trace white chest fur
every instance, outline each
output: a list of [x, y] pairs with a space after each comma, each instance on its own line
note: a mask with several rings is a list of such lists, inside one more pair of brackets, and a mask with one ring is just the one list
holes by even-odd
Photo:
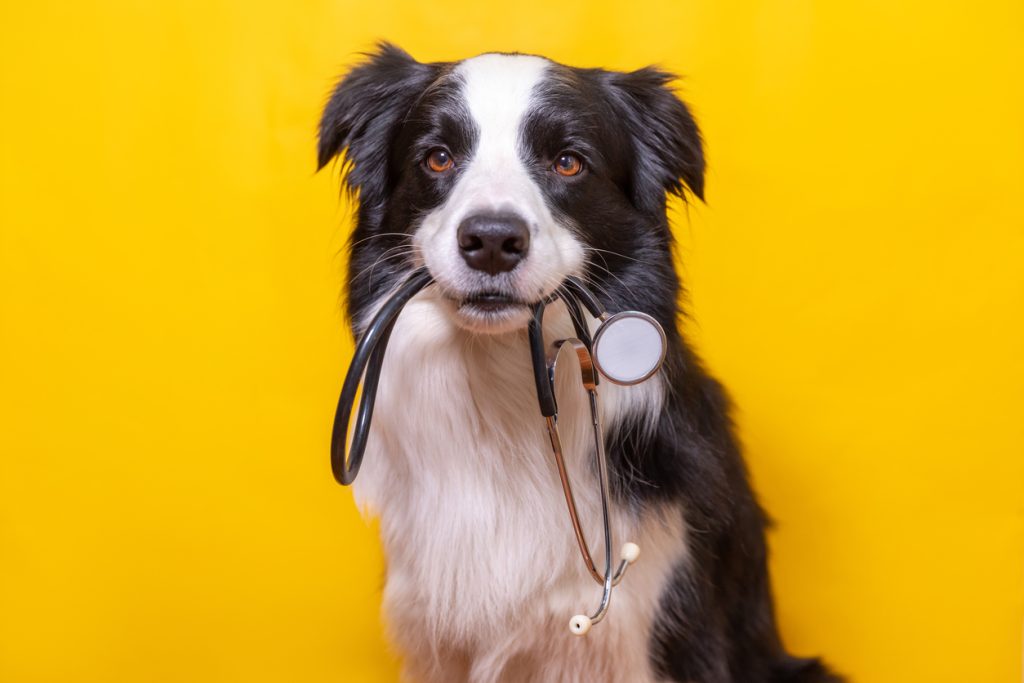
[[[649, 681], [648, 641], [660, 594], [669, 571], [685, 554], [683, 519], [679, 509], [646, 510], [642, 516], [613, 507], [613, 536], [617, 544], [632, 539], [643, 548], [641, 558], [616, 590], [609, 615], [583, 639], [569, 634], [568, 621], [573, 614], [593, 611], [601, 594], [579, 557], [537, 401], [525, 332], [491, 337], [473, 336], [455, 326], [428, 289], [408, 305], [398, 320], [387, 351], [367, 455], [354, 491], [365, 511], [379, 516], [388, 565], [384, 607], [392, 638], [402, 648], [411, 681]], [[560, 369], [558, 386], [560, 431], [582, 521], [596, 558], [603, 557], [598, 487], [591, 460], [592, 445], [587, 404], [578, 377]], [[631, 389], [601, 384], [602, 412], [607, 429], [626, 413], [657, 415], [662, 390], [657, 378]], [[563, 311], [553, 307], [548, 314], [548, 339], [571, 330]]]

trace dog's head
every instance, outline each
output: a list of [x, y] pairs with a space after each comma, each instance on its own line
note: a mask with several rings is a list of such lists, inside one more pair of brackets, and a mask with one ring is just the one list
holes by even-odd
[[451, 315], [463, 328], [491, 334], [525, 326], [531, 305], [550, 294], [569, 274], [584, 275], [600, 294], [614, 300], [616, 291], [642, 310], [654, 276], [669, 280], [671, 307], [676, 283], [669, 250], [671, 239], [665, 216], [667, 194], [703, 196], [704, 157], [698, 128], [685, 105], [667, 88], [672, 76], [651, 67], [628, 73], [567, 67], [533, 55], [486, 54], [455, 63], [420, 63], [398, 48], [384, 44], [340, 81], [323, 112], [319, 141], [320, 168], [345, 151], [346, 184], [359, 199], [358, 223], [351, 242], [349, 309], [355, 318], [414, 266], [426, 265], [437, 282]]

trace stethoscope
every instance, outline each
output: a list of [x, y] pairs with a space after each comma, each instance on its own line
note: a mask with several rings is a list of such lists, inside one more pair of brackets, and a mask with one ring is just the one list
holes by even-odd
[[[621, 547], [618, 567], [613, 565], [611, 524], [609, 510], [609, 481], [597, 387], [600, 375], [614, 384], [627, 386], [641, 383], [654, 375], [663, 363], [667, 347], [665, 333], [658, 322], [644, 313], [627, 311], [609, 315], [580, 279], [570, 275], [554, 294], [534, 306], [528, 332], [534, 377], [540, 411], [543, 416], [576, 540], [588, 572], [602, 588], [601, 602], [593, 615], [579, 614], [572, 617], [569, 626], [572, 633], [582, 636], [603, 619], [608, 611], [613, 587], [619, 584], [629, 566], [637, 560], [640, 550], [636, 543], [628, 542]], [[406, 304], [434, 280], [425, 267], [412, 273], [384, 303], [371, 320], [360, 338], [344, 381], [335, 416], [332, 434], [331, 463], [335, 479], [344, 486], [352, 484], [358, 473], [366, 447], [386, 347], [398, 316]], [[603, 573], [598, 570], [582, 528], [564, 458], [558, 427], [558, 413], [554, 382], [559, 359], [568, 348], [578, 361], [582, 383], [588, 394], [600, 489], [605, 552]], [[568, 309], [577, 337], [558, 340], [549, 346], [545, 344], [542, 327], [546, 307], [560, 299]], [[348, 426], [360, 383], [362, 390], [347, 456]], [[583, 308], [600, 324], [592, 336], [583, 316]]]

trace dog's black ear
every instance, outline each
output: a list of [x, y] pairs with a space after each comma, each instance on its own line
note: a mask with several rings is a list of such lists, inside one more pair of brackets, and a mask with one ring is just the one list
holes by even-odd
[[345, 150], [345, 182], [351, 190], [358, 191], [361, 205], [377, 206], [386, 196], [392, 171], [388, 166], [390, 146], [402, 122], [415, 101], [435, 77], [436, 65], [421, 64], [400, 48], [387, 43], [379, 43], [375, 52], [367, 54], [368, 59], [351, 70], [339, 81], [324, 109], [319, 128], [318, 171]]
[[667, 192], [685, 198], [685, 187], [699, 199], [704, 199], [704, 179], [705, 163], [701, 136], [697, 125], [687, 107], [668, 87], [675, 77], [656, 68], [648, 67], [629, 73], [610, 73], [610, 86], [614, 103], [631, 135], [635, 155], [632, 182], [633, 200], [640, 209], [651, 211], [663, 209]]

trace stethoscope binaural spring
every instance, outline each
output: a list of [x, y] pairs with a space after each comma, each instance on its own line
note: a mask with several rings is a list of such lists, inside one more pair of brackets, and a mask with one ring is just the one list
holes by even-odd
[[[664, 361], [666, 346], [665, 332], [654, 319], [644, 313], [629, 311], [609, 315], [581, 280], [570, 275], [552, 297], [535, 305], [529, 325], [530, 350], [540, 411], [543, 416], [576, 540], [588, 572], [603, 587], [600, 603], [594, 614], [576, 614], [570, 621], [570, 631], [577, 635], [584, 635], [607, 614], [613, 587], [621, 581], [627, 569], [639, 557], [639, 546], [628, 542], [621, 547], [619, 564], [613, 567], [609, 481], [597, 387], [601, 376], [616, 384], [633, 385], [645, 381], [656, 373]], [[406, 304], [433, 280], [426, 268], [419, 268], [406, 279], [376, 313], [360, 338], [344, 381], [333, 424], [331, 451], [331, 463], [334, 476], [343, 486], [352, 484], [358, 473], [366, 447], [386, 346], [398, 316]], [[578, 362], [582, 384], [588, 395], [600, 490], [605, 554], [603, 572], [598, 571], [582, 528], [565, 462], [558, 426], [558, 412], [555, 394], [555, 374], [559, 359], [565, 350], [571, 350]], [[558, 340], [549, 346], [544, 343], [543, 318], [547, 306], [556, 299], [563, 301], [571, 317], [576, 337]], [[347, 456], [348, 426], [360, 383], [362, 390]], [[583, 308], [600, 323], [592, 337], [583, 316]]]

